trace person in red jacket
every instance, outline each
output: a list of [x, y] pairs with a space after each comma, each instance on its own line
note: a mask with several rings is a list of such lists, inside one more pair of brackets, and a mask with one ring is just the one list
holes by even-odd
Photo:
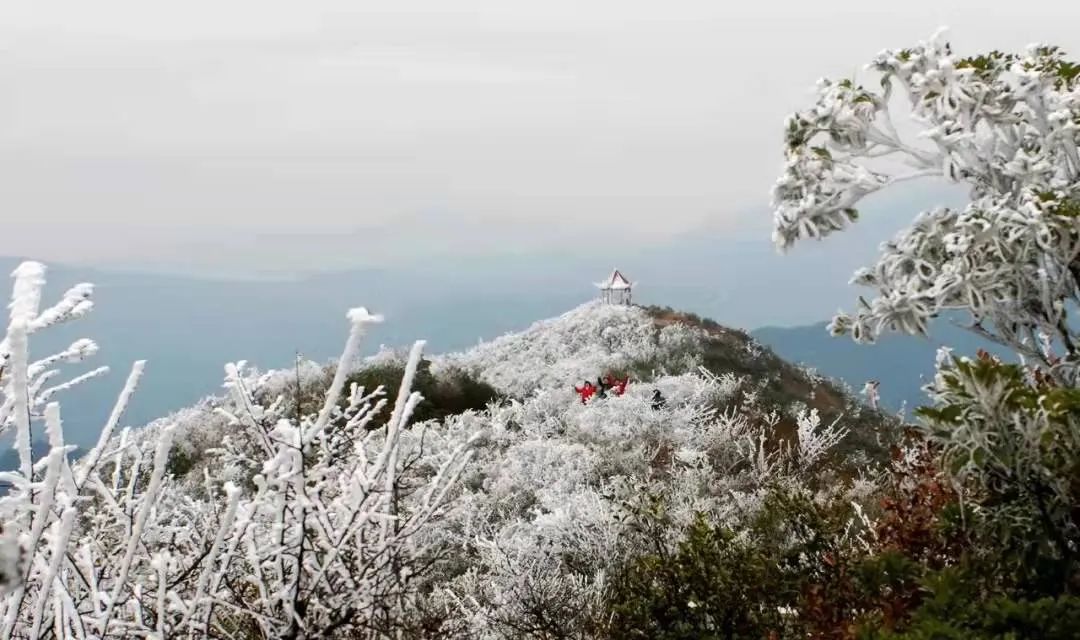
[[574, 386], [574, 390], [581, 398], [581, 402], [584, 404], [595, 394], [596, 390], [595, 386], [590, 381], [586, 381], [583, 387]]
[[629, 376], [627, 375], [626, 377], [620, 380], [616, 379], [614, 387], [617, 396], [622, 396], [625, 392], [626, 389], [629, 382]]

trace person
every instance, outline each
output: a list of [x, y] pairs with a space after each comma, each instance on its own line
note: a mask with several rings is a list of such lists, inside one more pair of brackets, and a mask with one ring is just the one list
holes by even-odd
[[614, 384], [615, 392], [617, 396], [621, 396], [625, 393], [627, 386], [629, 382], [629, 374], [622, 379], [617, 379]]
[[605, 379], [602, 377], [598, 377], [596, 386], [597, 392], [601, 398], [605, 398], [607, 395], [607, 391], [610, 389], [611, 385], [606, 383]]
[[652, 402], [651, 402], [653, 410], [658, 410], [666, 405], [666, 400], [661, 393], [659, 389], [654, 389], [652, 395]]
[[876, 410], [878, 409], [880, 396], [879, 391], [880, 383], [876, 380], [870, 380], [865, 385], [862, 391], [871, 409]]
[[594, 394], [596, 390], [592, 383], [586, 380], [582, 387], [573, 386], [574, 390], [581, 398], [582, 404], [585, 404]]

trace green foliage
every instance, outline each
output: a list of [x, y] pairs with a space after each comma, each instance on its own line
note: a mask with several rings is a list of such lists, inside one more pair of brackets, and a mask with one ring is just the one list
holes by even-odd
[[882, 628], [863, 628], [859, 640], [1074, 640], [1080, 627], [1080, 598], [1067, 595], [1034, 599], [1017, 599], [1003, 594], [987, 598], [981, 591], [982, 582], [961, 569], [948, 569], [930, 575], [925, 579], [927, 595], [922, 606], [916, 610], [903, 630], [889, 631]]
[[[429, 420], [439, 420], [471, 410], [476, 411], [482, 410], [492, 402], [498, 401], [501, 397], [494, 388], [463, 371], [455, 369], [436, 376], [430, 371], [430, 361], [422, 360], [415, 376], [413, 389], [422, 395], [423, 399], [416, 408], [412, 419], [413, 423]], [[353, 383], [370, 392], [382, 385], [387, 395], [391, 407], [404, 375], [404, 366], [396, 364], [383, 364], [364, 368], [347, 378], [346, 389]], [[392, 414], [389, 407], [373, 418], [369, 426], [375, 428], [384, 427]]]
[[969, 490], [979, 507], [971, 526], [994, 552], [990, 555], [1002, 575], [1016, 575], [1018, 586], [1033, 594], [1054, 594], [1063, 589], [1075, 594], [1080, 586], [1080, 464], [1080, 389], [1059, 387], [1048, 378], [984, 355], [976, 360], [957, 359], [941, 370], [934, 391], [936, 406], [920, 410], [929, 442], [940, 448], [942, 469]]
[[971, 69], [977, 77], [985, 82], [991, 82], [1004, 72], [1017, 60], [1017, 56], [997, 51], [993, 51], [987, 54], [970, 57], [959, 60], [956, 64], [956, 69]]
[[180, 447], [174, 447], [170, 450], [166, 466], [166, 471], [168, 474], [178, 478], [187, 474], [201, 458], [201, 456], [191, 454]]
[[1053, 76], [1056, 88], [1061, 89], [1072, 87], [1080, 74], [1080, 65], [1065, 59], [1065, 52], [1057, 46], [1043, 46], [1036, 49], [1034, 59], [1024, 63], [1025, 70], [1046, 74]]
[[611, 619], [610, 635], [614, 638], [645, 638], [668, 640], [727, 638], [764, 638], [776, 633], [786, 637], [806, 625], [791, 613], [797, 609], [809, 581], [829, 582], [830, 560], [840, 556], [839, 540], [850, 511], [844, 506], [823, 507], [806, 496], [774, 491], [754, 514], [748, 514], [743, 522], [715, 526], [699, 515], [677, 544], [670, 544], [674, 531], [663, 504], [651, 498], [632, 512], [630, 529], [646, 552], [630, 558], [612, 580], [610, 601]]

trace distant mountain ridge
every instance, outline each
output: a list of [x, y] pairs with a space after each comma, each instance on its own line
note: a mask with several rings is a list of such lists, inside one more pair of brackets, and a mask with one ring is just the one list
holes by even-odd
[[921, 387], [932, 380], [937, 350], [943, 346], [951, 347], [957, 355], [973, 356], [980, 348], [1011, 360], [1005, 350], [952, 323], [947, 317], [933, 323], [928, 337], [886, 333], [873, 345], [857, 344], [848, 336], [834, 337], [829, 334], [826, 321], [806, 326], [785, 328], [763, 327], [751, 332], [755, 339], [768, 346], [783, 358], [810, 366], [830, 377], [844, 381], [857, 393], [869, 379], [881, 382], [879, 390], [883, 407], [890, 410], [898, 410], [904, 407], [909, 411], [926, 403], [926, 397]]

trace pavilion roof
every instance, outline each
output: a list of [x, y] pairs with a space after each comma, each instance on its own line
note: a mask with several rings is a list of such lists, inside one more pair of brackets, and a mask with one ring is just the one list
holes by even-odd
[[614, 269], [610, 277], [599, 283], [596, 283], [596, 286], [602, 289], [620, 290], [625, 289], [630, 289], [632, 284], [618, 269]]

